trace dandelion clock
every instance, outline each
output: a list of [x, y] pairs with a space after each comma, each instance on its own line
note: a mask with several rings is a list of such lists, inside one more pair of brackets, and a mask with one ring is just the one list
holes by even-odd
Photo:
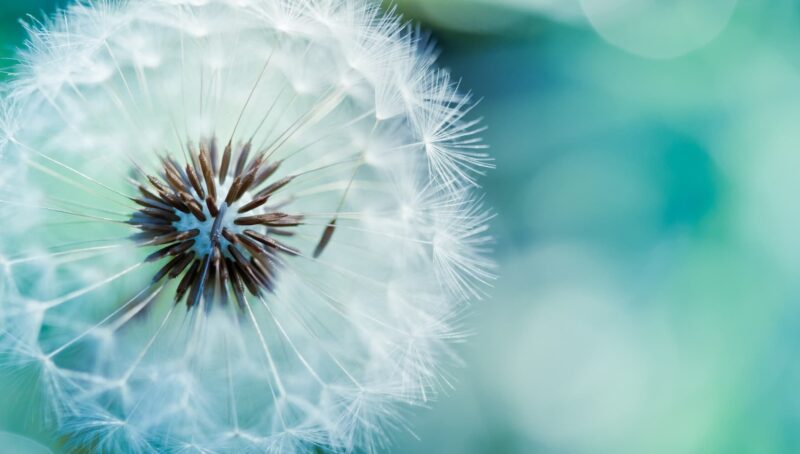
[[451, 345], [462, 338], [457, 325], [468, 302], [479, 298], [492, 275], [485, 255], [487, 212], [481, 207], [476, 180], [491, 164], [480, 138], [480, 125], [469, 113], [474, 104], [447, 72], [435, 68], [430, 42], [395, 16], [364, 0], [88, 0], [74, 4], [48, 21], [28, 23], [29, 38], [0, 93], [0, 370], [26, 390], [3, 398], [9, 402], [18, 396], [52, 436], [51, 442], [69, 451], [114, 452], [369, 452], [383, 449], [392, 433], [406, 429], [404, 410], [428, 403], [448, 381], [446, 370], [455, 359]]

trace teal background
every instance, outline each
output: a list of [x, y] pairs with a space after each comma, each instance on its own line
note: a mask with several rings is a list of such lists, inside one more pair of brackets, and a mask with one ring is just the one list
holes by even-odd
[[[494, 453], [752, 453], [800, 451], [800, 304], [798, 280], [800, 262], [800, 5], [790, 0], [402, 0], [398, 8], [433, 31], [442, 51], [442, 60], [482, 101], [477, 111], [490, 127], [484, 138], [491, 144], [498, 168], [482, 180], [489, 204], [498, 212], [493, 227], [500, 276], [489, 300], [475, 303], [467, 325], [476, 334], [461, 349], [467, 365], [453, 371], [456, 386], [428, 408], [413, 412], [408, 430], [396, 435], [395, 452]], [[24, 39], [16, 17], [55, 9], [53, 1], [5, 1], [0, 6], [0, 52], [8, 58]]]

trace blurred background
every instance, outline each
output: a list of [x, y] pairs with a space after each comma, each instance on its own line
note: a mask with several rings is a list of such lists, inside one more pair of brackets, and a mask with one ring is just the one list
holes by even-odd
[[[402, 13], [433, 31], [442, 51], [441, 63], [463, 78], [463, 86], [483, 99], [477, 111], [484, 117], [497, 166], [481, 183], [498, 215], [494, 222], [499, 279], [488, 300], [476, 303], [467, 327], [476, 333], [461, 350], [467, 364], [454, 372], [457, 387], [411, 418], [411, 432], [397, 435], [394, 453], [725, 453], [800, 452], [800, 113], [800, 4], [795, 0], [397, 0]], [[55, 9], [53, 0], [4, 0], [0, 5], [0, 54], [8, 58], [24, 38], [17, 17]], [[25, 441], [1, 434], [2, 447]]]

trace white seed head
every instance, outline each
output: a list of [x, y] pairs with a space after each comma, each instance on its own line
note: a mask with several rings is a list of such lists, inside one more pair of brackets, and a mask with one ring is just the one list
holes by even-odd
[[447, 380], [446, 366], [456, 360], [450, 345], [462, 339], [458, 323], [468, 300], [480, 298], [492, 276], [486, 256], [488, 215], [475, 195], [477, 177], [492, 164], [479, 137], [479, 121], [467, 117], [474, 104], [447, 72], [435, 68], [434, 50], [426, 37], [366, 0], [86, 0], [76, 3], [50, 20], [28, 24], [29, 40], [0, 96], [0, 369], [33, 376], [47, 422], [75, 448], [111, 452], [260, 452], [381, 450], [406, 407], [426, 403]]

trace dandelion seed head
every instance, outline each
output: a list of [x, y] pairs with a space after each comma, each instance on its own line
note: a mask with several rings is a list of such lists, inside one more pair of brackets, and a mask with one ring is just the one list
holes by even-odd
[[0, 90], [0, 230], [0, 369], [29, 374], [47, 420], [74, 449], [89, 447], [100, 452], [305, 452], [317, 447], [336, 452], [385, 450], [390, 435], [404, 426], [404, 409], [431, 401], [442, 386], [449, 386], [448, 366], [458, 361], [451, 344], [461, 341], [460, 319], [467, 302], [481, 297], [493, 277], [487, 256], [489, 215], [477, 196], [477, 178], [492, 165], [471, 112], [474, 102], [448, 73], [435, 68], [435, 52], [429, 38], [371, 2], [360, 0], [98, 0], [77, 2], [48, 20], [28, 20], [29, 38], [10, 79]]

